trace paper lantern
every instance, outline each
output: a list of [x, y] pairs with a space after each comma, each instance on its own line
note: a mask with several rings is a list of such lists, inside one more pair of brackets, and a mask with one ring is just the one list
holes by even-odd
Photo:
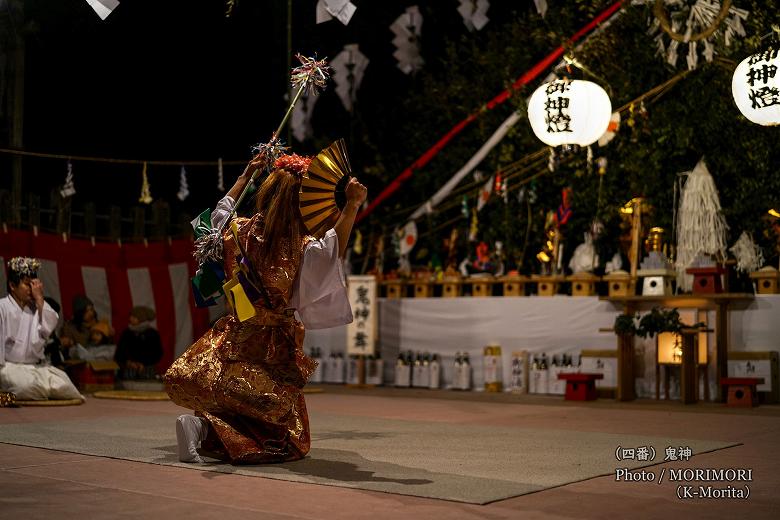
[[741, 113], [749, 120], [760, 125], [769, 126], [780, 124], [780, 75], [777, 70], [780, 66], [780, 58], [778, 50], [770, 47], [764, 51], [752, 55], [745, 59], [736, 67], [732, 81], [732, 91], [735, 102]]
[[528, 107], [528, 117], [534, 132], [539, 139], [550, 146], [569, 145], [587, 146], [597, 141], [607, 130], [612, 113], [612, 107], [608, 94], [598, 85], [589, 81], [561, 79], [542, 85], [531, 96]]
[[[677, 334], [670, 332], [665, 332], [657, 334], [657, 364], [682, 364], [682, 338]], [[697, 363], [701, 365], [706, 365], [708, 356], [708, 332], [698, 332], [698, 342]]]

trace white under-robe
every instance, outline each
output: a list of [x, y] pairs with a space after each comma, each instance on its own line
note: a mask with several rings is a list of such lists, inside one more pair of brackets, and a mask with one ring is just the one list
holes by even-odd
[[65, 372], [45, 363], [44, 349], [46, 341], [56, 327], [59, 315], [45, 302], [39, 316], [38, 310], [28, 306], [21, 308], [10, 294], [0, 300], [0, 390], [14, 393], [18, 400], [66, 399], [84, 399]]
[[[321, 239], [313, 239], [306, 243], [300, 269], [292, 289], [291, 307], [296, 309], [299, 318], [306, 329], [318, 329], [334, 327], [347, 324], [353, 321], [352, 311], [348, 298], [342, 264], [339, 254], [339, 246], [338, 237], [334, 229], [329, 229]], [[235, 201], [228, 195], [219, 201], [211, 218], [213, 227], [221, 226], [234, 207]]]

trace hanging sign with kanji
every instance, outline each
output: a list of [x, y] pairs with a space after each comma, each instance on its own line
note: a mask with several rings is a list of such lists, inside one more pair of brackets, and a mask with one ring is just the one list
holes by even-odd
[[354, 319], [347, 327], [347, 355], [375, 355], [375, 348], [378, 335], [378, 325], [377, 284], [375, 276], [365, 275], [351, 275], [347, 277], [348, 295], [352, 310]]

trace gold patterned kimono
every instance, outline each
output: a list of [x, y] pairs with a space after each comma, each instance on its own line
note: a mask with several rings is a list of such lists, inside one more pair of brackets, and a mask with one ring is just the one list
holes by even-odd
[[[310, 434], [307, 410], [302, 390], [316, 366], [316, 362], [306, 356], [303, 351], [304, 325], [286, 311], [290, 306], [294, 284], [300, 268], [306, 243], [313, 237], [304, 237], [297, 244], [284, 243], [273, 265], [261, 265], [258, 255], [262, 229], [262, 215], [256, 215], [250, 219], [238, 219], [238, 236], [268, 294], [272, 308], [267, 308], [263, 299], [255, 304], [256, 316], [242, 323], [233, 315], [221, 318], [213, 327], [173, 363], [164, 377], [167, 392], [176, 404], [193, 410], [210, 423], [208, 436], [201, 446], [203, 453], [237, 464], [252, 464], [291, 461], [303, 458], [310, 450]], [[235, 264], [236, 252], [225, 234], [225, 273], [231, 273]]]

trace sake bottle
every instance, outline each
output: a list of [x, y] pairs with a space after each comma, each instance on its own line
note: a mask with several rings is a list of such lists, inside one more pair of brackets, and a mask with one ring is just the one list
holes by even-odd
[[433, 353], [429, 369], [429, 389], [438, 389], [440, 386], [440, 373], [441, 369], [437, 353]]
[[451, 389], [460, 390], [460, 384], [462, 377], [462, 355], [459, 350], [456, 354], [454, 364], [453, 377]]
[[538, 382], [537, 393], [545, 394], [549, 394], [549, 370], [548, 361], [545, 353], [543, 351], [540, 361], [539, 371], [540, 377]]
[[401, 387], [403, 386], [402, 382], [402, 378], [404, 370], [405, 362], [403, 353], [399, 353], [396, 363], [395, 370], [395, 387]]
[[347, 367], [347, 383], [353, 385], [358, 383], [358, 359], [357, 355], [350, 355], [348, 360]]
[[323, 378], [323, 361], [320, 357], [320, 351], [318, 347], [313, 347], [311, 351], [311, 356], [317, 363], [316, 367], [310, 378], [310, 383], [321, 383]]
[[468, 352], [464, 352], [463, 357], [462, 363], [461, 382], [461, 390], [471, 390], [471, 366]]
[[381, 353], [378, 349], [374, 357], [375, 376], [373, 380], [372, 379], [372, 384], [383, 385], [384, 379], [383, 380], [384, 368], [384, 362], [381, 355]]
[[335, 373], [336, 357], [334, 352], [330, 352], [330, 353], [325, 364], [324, 370], [325, 382], [328, 383], [335, 383]]
[[428, 388], [430, 385], [430, 354], [426, 351], [422, 356], [422, 362], [420, 370], [420, 382], [419, 386], [423, 388]]
[[335, 371], [335, 383], [342, 384], [345, 382], [345, 377], [346, 365], [345, 360], [343, 355], [340, 351], [336, 356]]

